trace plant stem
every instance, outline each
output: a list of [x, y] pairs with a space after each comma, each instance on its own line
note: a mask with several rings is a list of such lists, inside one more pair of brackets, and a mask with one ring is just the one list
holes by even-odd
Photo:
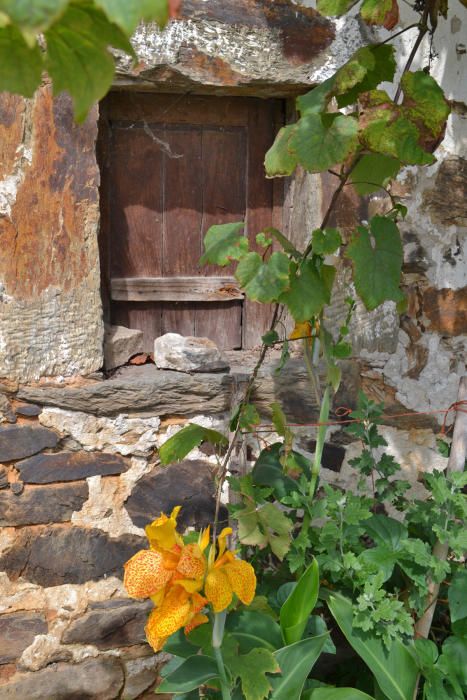
[[[311, 478], [309, 488], [309, 497], [311, 501], [315, 494], [317, 482], [321, 467], [321, 461], [327, 429], [327, 425], [321, 425], [318, 429], [315, 451], [314, 461], [311, 474]], [[325, 390], [321, 406], [319, 420], [320, 423], [326, 423], [329, 417], [330, 403], [330, 388], [328, 384]]]
[[419, 24], [419, 32], [411, 52], [405, 65], [394, 97], [394, 103], [397, 104], [402, 91], [402, 79], [405, 73], [409, 71], [415, 57], [422, 41], [428, 31], [428, 19], [430, 12], [430, 7], [433, 0], [426, 0], [425, 6], [421, 20]]
[[226, 611], [214, 614], [213, 619], [212, 645], [219, 673], [221, 691], [223, 700], [231, 700], [230, 685], [227, 676], [221, 650], [221, 647], [224, 634], [224, 629], [226, 617]]

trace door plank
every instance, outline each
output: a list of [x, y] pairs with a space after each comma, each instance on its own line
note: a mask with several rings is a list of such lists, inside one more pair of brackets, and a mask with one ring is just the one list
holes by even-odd
[[238, 283], [234, 277], [166, 277], [150, 278], [139, 277], [135, 278], [111, 278], [111, 296], [113, 300], [128, 301], [174, 301], [227, 302], [238, 299], [242, 300], [244, 296], [239, 287]]

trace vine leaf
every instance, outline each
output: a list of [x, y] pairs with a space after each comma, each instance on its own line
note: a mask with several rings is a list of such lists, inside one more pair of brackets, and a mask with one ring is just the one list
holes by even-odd
[[353, 262], [354, 274], [353, 276], [356, 290], [368, 310], [372, 310], [388, 299], [399, 303], [405, 298], [399, 287], [403, 257], [402, 245], [399, 231], [397, 226], [393, 220], [379, 216], [374, 216], [370, 222], [370, 228], [359, 226], [347, 250], [347, 255]]
[[414, 121], [422, 124], [430, 131], [433, 136], [438, 137], [443, 133], [445, 124], [450, 112], [450, 108], [441, 88], [431, 76], [422, 71], [415, 72], [406, 72], [402, 78], [401, 82], [404, 93], [403, 107], [405, 107], [407, 115]]
[[282, 561], [290, 548], [293, 524], [285, 514], [273, 502], [258, 506], [254, 502], [235, 512], [239, 527], [238, 534], [241, 544], [256, 546], [263, 548], [269, 545], [273, 553]]
[[239, 678], [241, 682], [243, 697], [247, 700], [263, 700], [268, 696], [271, 689], [271, 685], [266, 673], [279, 673], [279, 667], [276, 660], [271, 651], [265, 648], [254, 648], [247, 654], [225, 654], [225, 660], [234, 680]]
[[392, 157], [376, 153], [363, 155], [351, 173], [349, 180], [354, 186], [358, 194], [363, 195], [367, 195], [376, 191], [397, 175], [401, 166], [400, 161]]
[[358, 143], [357, 139], [358, 123], [353, 117], [333, 114], [318, 114], [308, 113], [297, 122], [296, 128], [289, 140], [289, 149], [296, 157], [298, 162], [309, 172], [316, 173], [325, 171], [344, 160], [356, 150]]
[[358, 0], [317, 0], [317, 10], [322, 14], [328, 16], [340, 16], [345, 13], [350, 9], [356, 4]]
[[296, 322], [303, 322], [319, 314], [325, 304], [329, 303], [336, 268], [323, 264], [318, 272], [315, 262], [311, 259], [304, 262], [300, 268], [296, 264], [291, 265], [290, 288], [281, 295], [279, 301], [287, 306], [291, 314]]
[[248, 251], [248, 239], [240, 233], [244, 226], [244, 222], [237, 222], [211, 226], [208, 230], [204, 239], [204, 246], [205, 252], [199, 261], [201, 265], [210, 263], [221, 266], [226, 266], [233, 260], [240, 260]]
[[382, 45], [362, 47], [352, 57], [336, 74], [336, 93], [339, 108], [355, 103], [361, 93], [372, 91], [382, 82], [392, 82], [396, 69], [396, 62], [394, 54], [394, 47], [387, 44]]
[[70, 0], [42, 0], [38, 3], [37, 0], [0, 0], [0, 13], [4, 13], [9, 19], [23, 34], [29, 44], [32, 45], [36, 43], [36, 34], [45, 31], [59, 16], [65, 9]]
[[27, 97], [32, 97], [41, 80], [43, 65], [41, 53], [38, 46], [30, 47], [18, 29], [12, 26], [0, 28], [0, 92], [4, 91], [21, 94]]
[[214, 445], [224, 446], [228, 444], [227, 438], [222, 434], [216, 430], [208, 429], [194, 423], [190, 423], [179, 431], [165, 442], [159, 449], [159, 456], [163, 465], [167, 465], [181, 460], [192, 450], [203, 442], [209, 442]]
[[303, 95], [299, 96], [296, 100], [296, 106], [302, 117], [303, 116], [308, 113], [317, 113], [322, 112], [333, 95], [333, 90], [336, 80], [336, 75], [333, 76]]
[[167, 24], [169, 16], [167, 0], [132, 0], [132, 3], [127, 0], [95, 0], [95, 2], [106, 14], [109, 19], [120, 27], [127, 35], [131, 35], [141, 20], [151, 21], [155, 20], [161, 29]]
[[284, 253], [278, 252], [273, 253], [265, 263], [257, 252], [250, 252], [239, 262], [235, 275], [248, 297], [252, 300], [266, 303], [277, 300], [280, 295], [289, 285], [289, 258]]
[[316, 229], [312, 234], [312, 249], [314, 254], [324, 256], [332, 254], [342, 245], [342, 239], [338, 230], [334, 228], [327, 228], [325, 229]]
[[69, 6], [63, 16], [45, 32], [47, 43], [46, 67], [53, 81], [54, 94], [68, 89], [73, 99], [77, 121], [83, 121], [91, 105], [105, 95], [112, 83], [114, 72], [114, 60], [108, 49], [109, 45], [134, 55], [131, 44], [120, 28], [109, 22], [103, 12], [90, 5], [74, 5]]
[[381, 25], [389, 30], [395, 27], [399, 21], [399, 9], [397, 0], [364, 0], [361, 9], [361, 17], [367, 24], [374, 25]]
[[295, 123], [281, 128], [278, 133], [273, 144], [266, 154], [264, 163], [267, 178], [271, 178], [281, 176], [288, 176], [292, 174], [297, 164], [296, 158], [292, 155], [288, 149], [288, 141], [295, 128]]

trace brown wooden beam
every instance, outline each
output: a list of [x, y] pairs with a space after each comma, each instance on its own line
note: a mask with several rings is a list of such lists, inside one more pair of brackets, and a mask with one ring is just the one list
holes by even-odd
[[231, 277], [165, 277], [111, 278], [111, 298], [115, 301], [156, 301], [189, 302], [193, 301], [210, 302], [229, 302], [233, 300], [240, 300], [244, 297], [235, 278]]

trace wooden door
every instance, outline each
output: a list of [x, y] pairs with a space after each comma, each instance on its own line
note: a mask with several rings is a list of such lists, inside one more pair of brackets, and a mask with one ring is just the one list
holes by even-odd
[[268, 225], [280, 226], [281, 187], [264, 176], [264, 154], [271, 144], [282, 119], [282, 102], [249, 98], [112, 93], [103, 101], [100, 134], [101, 188], [102, 210], [101, 253], [105, 307], [111, 323], [144, 330], [146, 351], [152, 350], [154, 338], [166, 332], [209, 337], [224, 349], [250, 348], [258, 344], [269, 322], [270, 311], [262, 305], [245, 300], [233, 276], [233, 268], [199, 267], [204, 235], [211, 225], [244, 220], [253, 248], [256, 234]]

